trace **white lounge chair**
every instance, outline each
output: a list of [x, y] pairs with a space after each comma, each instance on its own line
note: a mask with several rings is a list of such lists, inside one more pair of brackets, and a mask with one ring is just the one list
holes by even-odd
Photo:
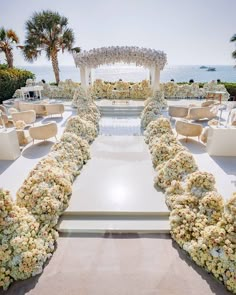
[[58, 129], [56, 122], [49, 122], [49, 123], [37, 126], [31, 127], [29, 129], [29, 133], [32, 139], [34, 144], [34, 140], [46, 140], [52, 137], [55, 137], [56, 141], [57, 139], [56, 137]]

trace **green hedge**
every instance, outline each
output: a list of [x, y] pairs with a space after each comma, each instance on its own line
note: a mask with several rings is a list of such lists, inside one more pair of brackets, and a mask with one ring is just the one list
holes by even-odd
[[236, 99], [236, 83], [224, 82], [221, 83], [224, 84], [226, 88], [230, 95], [230, 96], [234, 96]]
[[8, 68], [4, 65], [0, 65], [0, 103], [5, 100], [12, 98], [13, 95], [16, 90], [24, 86], [27, 79], [31, 78], [32, 79], [34, 78], [34, 74], [29, 71], [13, 68], [12, 69]]

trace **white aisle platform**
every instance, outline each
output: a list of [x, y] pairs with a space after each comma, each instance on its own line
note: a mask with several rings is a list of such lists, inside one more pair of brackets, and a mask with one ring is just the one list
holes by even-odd
[[152, 166], [150, 154], [142, 136], [132, 137], [134, 136], [99, 136], [91, 146], [91, 159], [83, 169], [80, 176], [74, 181], [72, 195], [67, 212], [69, 214], [74, 211], [97, 213], [101, 212], [118, 213], [126, 212], [161, 213], [167, 214], [168, 210], [164, 202], [164, 197], [163, 192], [154, 188], [153, 183], [155, 172]]
[[75, 180], [69, 207], [65, 212], [58, 229], [62, 232], [79, 232], [83, 230], [94, 232], [101, 231], [134, 231], [169, 232], [169, 223], [168, 221], [169, 211], [166, 205], [163, 192], [153, 186], [153, 180], [155, 172], [152, 166], [151, 157], [146, 144], [145, 144], [143, 136], [99, 136], [91, 146], [91, 159], [82, 170], [81, 175]]

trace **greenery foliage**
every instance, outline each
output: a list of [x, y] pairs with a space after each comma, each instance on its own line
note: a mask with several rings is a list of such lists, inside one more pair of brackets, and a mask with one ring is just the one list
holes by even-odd
[[221, 83], [224, 84], [226, 88], [230, 95], [230, 96], [234, 96], [236, 100], [236, 83], [225, 82]]
[[34, 78], [34, 74], [29, 71], [19, 69], [15, 68], [9, 68], [5, 65], [0, 65], [0, 90], [1, 88], [0, 95], [0, 103], [5, 100], [11, 98], [16, 90], [24, 86], [27, 79], [31, 78], [32, 79]]
[[57, 85], [60, 80], [59, 74], [58, 53], [61, 49], [62, 53], [66, 50], [70, 52], [73, 50], [80, 51], [80, 48], [73, 48], [73, 44], [75, 40], [73, 30], [68, 27], [68, 19], [56, 12], [48, 10], [37, 13], [35, 12], [31, 18], [26, 23], [26, 39], [25, 44], [22, 48], [26, 60], [31, 62], [37, 59], [43, 50], [49, 60], [51, 60], [56, 81]]

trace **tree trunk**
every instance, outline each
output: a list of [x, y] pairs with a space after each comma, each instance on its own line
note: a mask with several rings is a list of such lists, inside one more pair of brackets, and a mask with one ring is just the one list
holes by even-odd
[[60, 80], [59, 74], [59, 70], [58, 61], [57, 52], [53, 53], [52, 52], [51, 57], [52, 65], [56, 81], [57, 84], [59, 84]]
[[9, 68], [13, 68], [13, 57], [12, 50], [6, 49], [5, 53], [6, 57], [6, 60]]

